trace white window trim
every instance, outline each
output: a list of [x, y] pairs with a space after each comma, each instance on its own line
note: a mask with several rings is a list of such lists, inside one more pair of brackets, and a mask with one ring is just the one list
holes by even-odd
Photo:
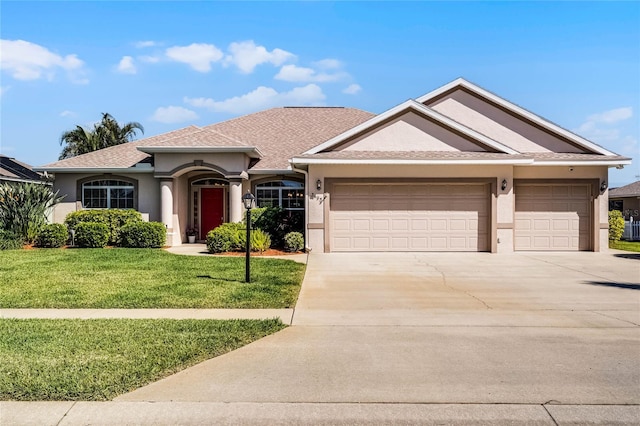
[[[111, 189], [131, 189], [133, 194], [132, 199], [132, 204], [135, 205], [135, 186], [132, 182], [125, 186], [121, 185], [93, 185], [89, 186], [87, 185], [97, 181], [104, 180], [109, 180], [107, 179], [98, 179], [82, 183], [81, 189], [82, 195], [82, 203], [83, 209], [89, 210], [92, 209], [105, 209], [120, 208], [118, 207], [111, 207]], [[106, 207], [86, 207], [85, 198], [85, 189], [102, 189], [106, 190]], [[129, 208], [121, 208], [124, 209], [133, 209], [133, 207]], [[126, 182], [121, 180], [120, 180], [120, 182]]]

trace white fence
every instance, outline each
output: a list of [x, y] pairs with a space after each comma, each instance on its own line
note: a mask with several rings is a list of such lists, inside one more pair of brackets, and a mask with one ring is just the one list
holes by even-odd
[[640, 221], [625, 221], [624, 232], [622, 238], [623, 240], [634, 241], [640, 240]]

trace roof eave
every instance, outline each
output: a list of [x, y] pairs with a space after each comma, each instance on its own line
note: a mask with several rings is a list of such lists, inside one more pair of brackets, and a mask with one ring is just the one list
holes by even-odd
[[150, 166], [146, 167], [137, 167], [124, 167], [120, 168], [112, 167], [103, 167], [105, 168], [97, 167], [42, 167], [34, 168], [34, 170], [50, 173], [151, 173], [154, 171], [154, 167]]
[[239, 147], [192, 147], [174, 146], [152, 147], [139, 146], [137, 149], [142, 152], [150, 154], [159, 153], [244, 153], [253, 158], [262, 158], [263, 155], [257, 147], [245, 147], [247, 146]]
[[631, 164], [631, 160], [554, 160], [534, 160], [531, 166], [598, 166], [621, 167]]
[[309, 165], [307, 164], [333, 164], [337, 165], [348, 164], [379, 165], [528, 165], [534, 161], [531, 159], [505, 159], [501, 160], [495, 159], [480, 160], [448, 159], [392, 159], [332, 159], [310, 158], [303, 158], [295, 157], [289, 161], [292, 164]]

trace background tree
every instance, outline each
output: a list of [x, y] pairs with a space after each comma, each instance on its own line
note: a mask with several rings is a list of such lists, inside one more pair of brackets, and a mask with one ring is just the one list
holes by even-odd
[[102, 117], [101, 121], [95, 124], [93, 129], [88, 129], [77, 125], [75, 129], [64, 132], [60, 139], [60, 143], [63, 148], [61, 153], [59, 159], [64, 159], [109, 147], [129, 142], [137, 135], [137, 130], [144, 134], [144, 128], [139, 122], [130, 122], [121, 126], [114, 117], [107, 113], [102, 113]]

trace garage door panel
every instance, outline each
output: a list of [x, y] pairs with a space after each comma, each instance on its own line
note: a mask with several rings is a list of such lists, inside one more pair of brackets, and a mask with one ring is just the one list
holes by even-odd
[[515, 192], [515, 250], [562, 251], [588, 250], [591, 246], [591, 205], [589, 185], [546, 184], [548, 185], [516, 185]]
[[[330, 219], [330, 247], [333, 251], [488, 251], [488, 231], [489, 193], [487, 185], [412, 184], [394, 185], [363, 184], [363, 185], [333, 185], [337, 187], [344, 186], [348, 189], [332, 192]], [[342, 198], [355, 193], [374, 193], [375, 200], [360, 199], [357, 210], [348, 208], [350, 202]], [[366, 191], [358, 191], [348, 188], [352, 186], [366, 186], [370, 189]], [[352, 221], [353, 225], [345, 226], [343, 221]], [[341, 209], [333, 209], [334, 205], [338, 205]]]

